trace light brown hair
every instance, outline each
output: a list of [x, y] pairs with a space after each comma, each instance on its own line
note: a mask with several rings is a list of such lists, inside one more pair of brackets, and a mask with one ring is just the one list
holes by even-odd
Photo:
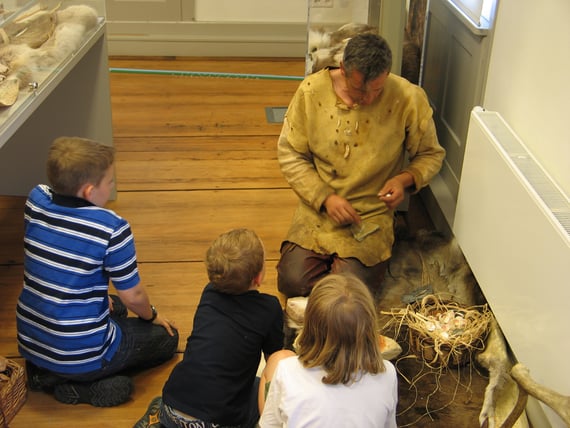
[[244, 228], [237, 228], [222, 234], [215, 240], [207, 251], [205, 260], [208, 276], [215, 289], [228, 294], [240, 294], [248, 291], [255, 277], [261, 273], [264, 267], [264, 249], [260, 238], [251, 230]]
[[99, 185], [105, 174], [114, 162], [114, 147], [90, 140], [78, 137], [58, 137], [52, 144], [48, 153], [46, 172], [49, 183], [56, 193], [68, 196], [75, 196], [81, 187], [87, 183]]
[[377, 316], [373, 298], [368, 288], [356, 277], [349, 275], [331, 274], [318, 281], [311, 291], [305, 312], [304, 325], [299, 337], [297, 351], [299, 360], [307, 368], [322, 367], [326, 373], [322, 380], [324, 384], [350, 384], [359, 380], [364, 373], [377, 374], [385, 370], [378, 340], [377, 325]]

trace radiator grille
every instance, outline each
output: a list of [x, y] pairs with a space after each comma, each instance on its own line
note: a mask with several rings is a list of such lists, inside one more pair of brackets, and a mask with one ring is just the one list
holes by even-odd
[[483, 111], [478, 113], [497, 143], [497, 146], [502, 148], [507, 156], [520, 172], [520, 178], [526, 181], [529, 187], [544, 204], [555, 225], [565, 233], [566, 239], [570, 241], [570, 202], [563, 192], [550, 177], [508, 126], [496, 112], [489, 112]]
[[[565, 395], [569, 393], [570, 367], [566, 361], [570, 352], [570, 341], [560, 339], [568, 336], [567, 328], [570, 324], [568, 305], [570, 301], [570, 270], [569, 203], [567, 195], [554, 181], [498, 112], [487, 111], [476, 106], [471, 113], [453, 227], [453, 232], [478, 283], [486, 298], [516, 360], [525, 364], [536, 379], [546, 386]], [[552, 422], [557, 418], [552, 411], [543, 406], [548, 419]], [[548, 363], [545, 362], [545, 348], [548, 347]], [[565, 425], [550, 423], [554, 427], [561, 427]]]

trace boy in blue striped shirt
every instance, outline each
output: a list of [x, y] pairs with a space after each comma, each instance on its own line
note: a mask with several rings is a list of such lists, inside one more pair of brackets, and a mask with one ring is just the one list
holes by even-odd
[[[51, 391], [58, 401], [71, 404], [86, 403], [102, 407], [118, 405], [128, 400], [132, 391], [132, 383], [129, 377], [119, 374], [126, 369], [153, 367], [169, 360], [177, 349], [178, 335], [173, 323], [157, 312], [140, 282], [133, 236], [128, 222], [112, 211], [104, 208], [114, 189], [114, 147], [76, 137], [61, 137], [52, 142], [47, 161], [47, 175], [50, 186], [38, 185], [30, 193], [25, 206], [24, 265], [24, 281], [17, 307], [18, 349], [26, 361], [30, 389]], [[109, 296], [109, 283], [113, 284], [118, 296]], [[138, 316], [129, 318], [127, 309]]]

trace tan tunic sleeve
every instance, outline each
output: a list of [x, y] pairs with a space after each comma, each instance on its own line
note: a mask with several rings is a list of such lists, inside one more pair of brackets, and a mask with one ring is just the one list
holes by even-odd
[[415, 188], [411, 191], [418, 192], [422, 188], [428, 185], [430, 180], [440, 171], [445, 154], [444, 148], [439, 144], [434, 123], [432, 116], [433, 112], [423, 89], [414, 85], [410, 85], [410, 98], [413, 102], [414, 108], [410, 109], [410, 113], [407, 122], [407, 134], [405, 146], [409, 156], [410, 164], [404, 169], [414, 176]]
[[[299, 143], [299, 140], [303, 141], [302, 131], [295, 129], [291, 130], [291, 126], [287, 117], [285, 117], [283, 127], [278, 142], [278, 158], [282, 173], [300, 199], [306, 204], [310, 206], [316, 211], [320, 211], [326, 197], [334, 192], [334, 189], [327, 185], [319, 175], [315, 167], [312, 155], [308, 149], [306, 144]], [[294, 148], [290, 142], [291, 134], [295, 135], [296, 144], [298, 148]]]

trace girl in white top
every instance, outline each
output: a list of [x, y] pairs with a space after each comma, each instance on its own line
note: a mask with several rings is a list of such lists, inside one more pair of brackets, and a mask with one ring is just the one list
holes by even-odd
[[284, 427], [300, 428], [307, 427], [344, 427], [389, 428], [396, 427], [397, 379], [395, 368], [390, 362], [382, 359], [376, 329], [377, 316], [373, 300], [368, 288], [355, 276], [331, 274], [317, 282], [310, 294], [305, 314], [304, 325], [297, 342], [297, 355], [289, 351], [281, 351], [271, 355], [261, 379], [261, 389], [270, 385], [266, 400], [264, 391], [260, 391], [259, 398], [261, 416], [259, 428]]

